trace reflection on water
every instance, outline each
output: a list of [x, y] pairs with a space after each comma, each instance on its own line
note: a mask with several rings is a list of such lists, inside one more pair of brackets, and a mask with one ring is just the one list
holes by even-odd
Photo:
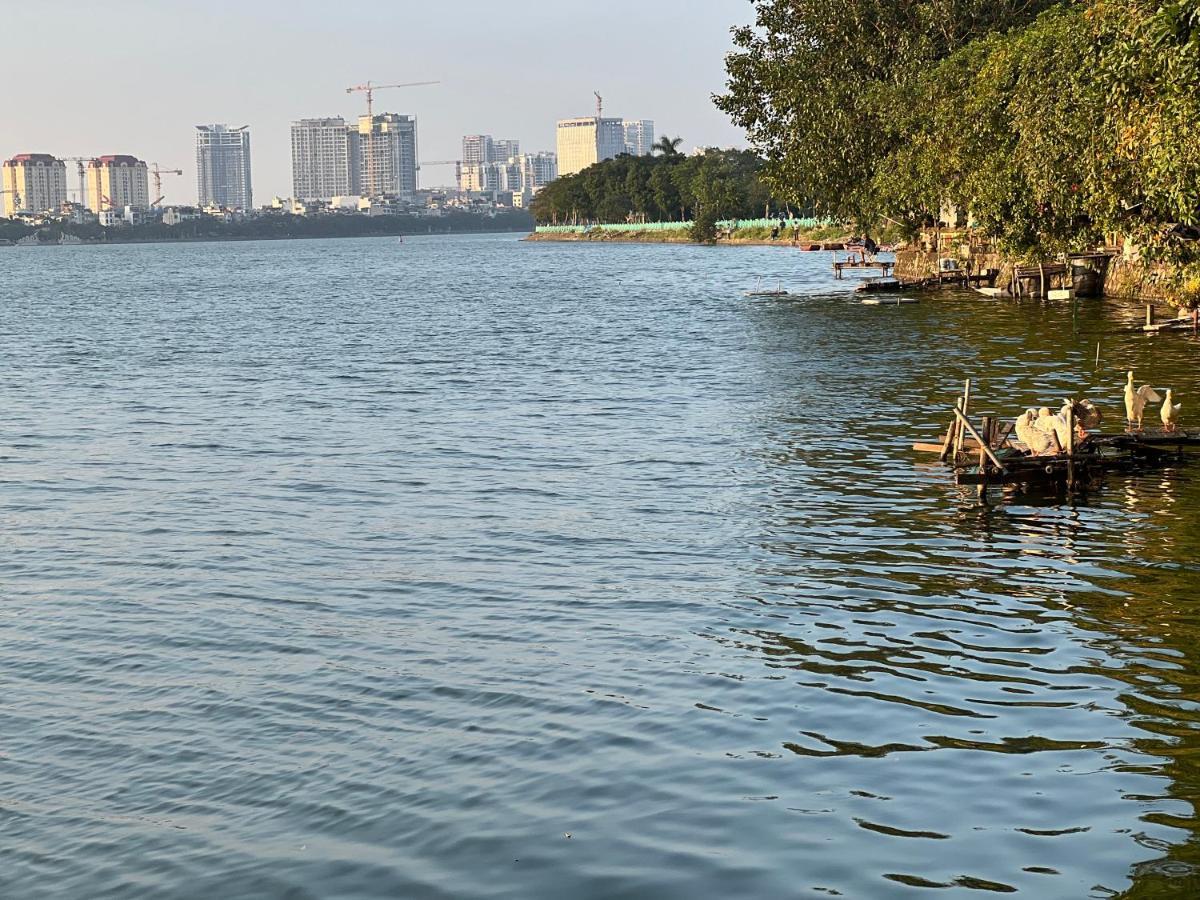
[[[0, 257], [13, 298], [0, 311], [9, 410], [2, 436], [0, 667], [6, 681], [0, 787], [4, 896], [698, 897], [972, 895], [1181, 897], [1200, 892], [1196, 571], [1200, 485], [1193, 463], [1108, 479], [1074, 500], [1013, 490], [989, 506], [907, 448], [941, 429], [964, 377], [974, 378], [979, 412], [1007, 415], [1069, 395], [1091, 396], [1117, 423], [1126, 368], [1187, 398], [1200, 396], [1191, 337], [1124, 331], [1138, 311], [1118, 304], [1028, 305], [953, 294], [901, 307], [862, 307], [829, 277], [828, 256], [760, 248], [553, 246], [486, 238], [115, 248], [59, 248]], [[761, 275], [804, 296], [748, 302], [739, 292]]]
[[[853, 799], [829, 805], [824, 816], [881, 834], [946, 842], [947, 849], [921, 851], [882, 877], [912, 886], [1026, 891], [1036, 896], [1183, 896], [1200, 888], [1194, 837], [1196, 772], [1183, 766], [1197, 751], [1194, 691], [1196, 620], [1188, 594], [1197, 556], [1196, 485], [1188, 465], [1104, 481], [1081, 500], [1009, 490], [1002, 506], [983, 506], [936, 467], [907, 464], [905, 446], [921, 433], [933, 434], [962, 377], [974, 377], [982, 410], [1003, 415], [1065, 395], [1107, 398], [1111, 422], [1119, 417], [1119, 371], [1129, 364], [1190, 386], [1190, 340], [1149, 343], [1114, 329], [1104, 318], [1123, 315], [1109, 306], [1079, 309], [1073, 339], [1036, 337], [1024, 316], [1044, 326], [1071, 311], [1044, 306], [983, 303], [963, 295], [923, 309], [896, 311], [909, 341], [888, 340], [842, 309], [837, 350], [856, 364], [814, 358], [804, 340], [812, 310], [764, 310], [765, 328], [795, 327], [795, 347], [780, 350], [773, 365], [799, 394], [817, 382], [833, 397], [832, 415], [816, 422], [801, 410], [812, 401], [784, 402], [765, 426], [767, 476], [758, 574], [772, 589], [752, 593], [758, 619], [729, 642], [759, 650], [770, 673], [783, 673], [797, 703], [796, 732], [780, 746], [803, 758], [880, 760], [855, 767]], [[1102, 331], [1114, 364], [1107, 370], [1079, 364]], [[1005, 348], [994, 336], [1014, 331], [1024, 335]], [[1062, 322], [1039, 332], [1070, 334]]]

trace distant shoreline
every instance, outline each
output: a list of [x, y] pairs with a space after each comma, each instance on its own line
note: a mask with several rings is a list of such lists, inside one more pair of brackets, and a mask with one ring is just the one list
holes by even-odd
[[462, 235], [505, 234], [530, 234], [528, 228], [509, 229], [463, 229], [426, 232], [411, 232], [392, 234], [317, 234], [289, 235], [217, 235], [180, 237], [132, 238], [125, 240], [82, 240], [78, 242], [61, 243], [52, 241], [30, 244], [0, 243], [0, 250], [17, 250], [33, 248], [91, 247], [163, 244], [238, 243], [261, 241], [316, 240], [366, 238], [382, 239], [393, 238], [411, 238]]
[[170, 224], [154, 219], [133, 225], [102, 226], [97, 223], [74, 223], [67, 221], [52, 221], [37, 226], [0, 219], [0, 239], [22, 246], [49, 245], [79, 244], [170, 243], [349, 237], [399, 237], [441, 233], [527, 233], [535, 228], [533, 217], [525, 210], [498, 210], [491, 214], [449, 209], [438, 215], [421, 215], [412, 213], [372, 216], [352, 214], [303, 215], [275, 212], [261, 213], [231, 220], [203, 215]]
[[[703, 246], [692, 240], [687, 229], [664, 231], [606, 231], [601, 228], [591, 232], [534, 232], [523, 240], [531, 242], [663, 244]], [[782, 234], [776, 238], [771, 238], [768, 230], [764, 235], [761, 228], [742, 230], [718, 237], [714, 243], [726, 246], [770, 246], [806, 250], [822, 250], [835, 251], [844, 249], [846, 238], [831, 240], [820, 233]]]

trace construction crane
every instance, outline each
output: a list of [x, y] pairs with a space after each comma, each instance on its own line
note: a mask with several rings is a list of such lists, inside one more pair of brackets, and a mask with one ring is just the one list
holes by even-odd
[[85, 163], [90, 163], [92, 157], [63, 157], [67, 161], [75, 162], [77, 165], [77, 171], [79, 182], [79, 195], [78, 202], [81, 207], [87, 207], [86, 192], [86, 168]]
[[369, 198], [377, 197], [375, 173], [375, 159], [373, 149], [374, 126], [373, 99], [374, 91], [379, 90], [403, 88], [439, 84], [439, 80], [383, 85], [377, 85], [369, 81], [364, 84], [353, 86], [346, 89], [347, 94], [361, 92], [366, 94], [368, 129], [366, 137], [367, 174], [366, 193]]
[[461, 183], [462, 174], [461, 171], [461, 160], [437, 160], [435, 161], [424, 161], [420, 163], [420, 168], [427, 167], [454, 166], [456, 182]]
[[594, 95], [596, 99], [597, 119], [602, 118], [602, 107], [603, 101], [601, 96], [599, 92], [594, 91]]
[[14, 189], [4, 189], [0, 191], [0, 196], [9, 194], [13, 195], [13, 214], [19, 212], [22, 204], [20, 192]]
[[183, 176], [183, 171], [179, 169], [161, 169], [157, 163], [153, 163], [150, 172], [154, 179], [156, 199], [151, 203], [151, 207], [157, 207], [163, 198], [162, 183], [162, 175], [167, 174]]

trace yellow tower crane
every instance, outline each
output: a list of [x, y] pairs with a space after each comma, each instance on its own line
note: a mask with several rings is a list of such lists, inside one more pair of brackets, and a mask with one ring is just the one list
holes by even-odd
[[366, 170], [367, 177], [365, 194], [372, 199], [379, 196], [376, 183], [373, 139], [374, 135], [373, 93], [378, 90], [403, 88], [439, 84], [438, 80], [397, 84], [377, 85], [369, 81], [363, 84], [346, 88], [346, 94], [361, 92], [366, 94], [368, 130], [366, 136], [366, 145], [365, 149], [367, 161]]
[[156, 199], [151, 203], [151, 207], [157, 207], [163, 199], [162, 182], [162, 175], [168, 174], [173, 175], [183, 175], [183, 171], [179, 169], [161, 169], [157, 163], [153, 163], [151, 168], [150, 173], [154, 179], [155, 187], [155, 195]]

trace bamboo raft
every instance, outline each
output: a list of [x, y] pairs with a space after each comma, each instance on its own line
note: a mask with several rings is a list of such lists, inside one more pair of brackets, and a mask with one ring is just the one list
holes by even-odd
[[1094, 432], [1077, 444], [1073, 411], [1067, 414], [1068, 439], [1066, 448], [1055, 443], [1057, 452], [1045, 455], [1031, 455], [1025, 446], [1011, 436], [1016, 422], [1002, 423], [998, 417], [982, 416], [978, 428], [970, 419], [971, 383], [969, 379], [944, 436], [936, 442], [916, 442], [912, 448], [918, 452], [934, 454], [954, 471], [956, 484], [976, 486], [980, 498], [985, 497], [988, 487], [1009, 485], [1050, 486], [1071, 491], [1114, 470], [1133, 471], [1179, 460], [1187, 449], [1200, 449], [1200, 430], [1156, 430], [1105, 434]]

